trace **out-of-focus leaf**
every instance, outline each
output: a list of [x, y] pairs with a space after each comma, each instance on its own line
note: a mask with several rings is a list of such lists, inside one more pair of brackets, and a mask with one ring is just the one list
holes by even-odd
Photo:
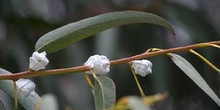
[[[205, 15], [204, 17], [204, 11], [202, 15], [201, 12], [197, 10], [192, 10], [184, 6], [179, 5], [175, 4], [170, 4], [167, 9], [166, 13], [168, 18], [172, 21], [174, 21], [174, 24], [178, 24], [180, 26], [190, 34], [190, 36], [194, 36], [190, 39], [192, 39], [196, 42], [202, 42], [214, 40], [217, 40], [219, 35], [218, 34], [218, 33], [211, 23], [214, 23], [209, 21], [211, 20], [209, 19], [207, 19]], [[212, 37], [206, 37], [208, 36], [214, 36]]]
[[146, 104], [150, 106], [154, 105], [155, 103], [163, 100], [167, 98], [168, 97], [168, 93], [166, 92], [162, 93], [159, 93], [149, 96], [144, 97], [143, 99]]
[[216, 104], [220, 107], [220, 100], [216, 94], [214, 92], [209, 86], [206, 82], [197, 71], [189, 62], [182, 57], [176, 54], [172, 54], [170, 53], [169, 55], [174, 63], [190, 78], [193, 82], [197, 85], [211, 98], [212, 98], [213, 101], [217, 103]]
[[6, 107], [5, 109], [4, 105], [0, 99], [0, 110], [6, 110]]
[[58, 110], [58, 102], [56, 97], [52, 94], [46, 94], [40, 97], [42, 98], [42, 99], [45, 104], [46, 106], [47, 104], [46, 109], [47, 110]]
[[121, 98], [117, 103], [115, 109], [118, 110], [128, 110], [126, 109], [133, 110], [151, 110], [149, 106], [146, 104], [145, 103], [143, 100], [143, 99], [140, 98], [135, 96], [128, 96]]
[[131, 109], [132, 110], [150, 110], [150, 106], [149, 108], [146, 104], [144, 104], [143, 100], [140, 99], [142, 98], [134, 97], [130, 96], [132, 97], [128, 97], [128, 104]]
[[156, 24], [162, 26], [166, 28], [173, 34], [175, 34], [173, 29], [171, 25], [164, 19], [163, 18], [153, 14], [143, 12], [131, 11], [123, 11], [119, 12], [112, 12], [81, 20], [77, 22], [71, 23], [59, 28], [52, 31], [42, 36], [37, 42], [35, 46], [35, 50], [38, 51], [46, 51], [47, 53], [51, 53], [59, 50], [65, 47], [83, 39], [89, 37], [102, 31], [107, 29], [125, 24], [138, 23], [147, 23]]
[[[44, 110], [44, 103], [42, 103], [42, 99], [39, 96], [35, 91], [31, 91], [33, 92], [30, 94], [26, 92], [28, 91], [24, 91], [22, 90], [17, 88], [17, 90], [18, 102], [27, 110]], [[12, 97], [14, 97], [14, 88], [13, 81], [9, 80], [0, 80], [0, 89], [4, 91], [4, 92], [8, 94]], [[8, 71], [4, 70], [5, 69], [0, 68], [0, 73], [8, 74], [12, 74]]]
[[116, 99], [115, 90], [116, 92], [114, 82], [109, 78], [105, 76], [100, 76], [100, 78], [99, 76], [95, 82], [94, 90], [93, 94], [94, 96], [95, 106], [96, 110], [104, 110], [106, 109], [114, 106]]

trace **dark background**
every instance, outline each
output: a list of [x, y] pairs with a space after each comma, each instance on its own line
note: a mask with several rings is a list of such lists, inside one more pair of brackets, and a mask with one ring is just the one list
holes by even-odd
[[[168, 31], [161, 27], [155, 25], [143, 24], [136, 24], [120, 26], [86, 39], [55, 53], [48, 55], [50, 63], [47, 69], [51, 69], [78, 66], [83, 64], [89, 56], [96, 54], [103, 54], [112, 60], [127, 57], [141, 53], [152, 47], [163, 48], [168, 48], [187, 45], [196, 43], [212, 41], [219, 39], [220, 31], [220, 1], [218, 0], [0, 0], [0, 67], [14, 73], [28, 70], [29, 58], [33, 52], [36, 41], [43, 35], [50, 31], [66, 24], [103, 13], [115, 11], [132, 10], [148, 12], [156, 14], [165, 18], [171, 23], [175, 30], [176, 34], [176, 44], [173, 37]], [[156, 110], [219, 110], [220, 108], [200, 89], [179, 69], [174, 65], [167, 56], [156, 56], [148, 59], [153, 62], [153, 74], [143, 78], [138, 77], [145, 92], [148, 95], [164, 92], [169, 92], [169, 98], [154, 105]], [[37, 86], [36, 91], [41, 96], [49, 93], [55, 95], [58, 100], [59, 109], [62, 110], [69, 107], [75, 110], [94, 110], [93, 98], [90, 90], [84, 78], [83, 74], [77, 73], [71, 74], [31, 78]], [[115, 81], [116, 87], [117, 99], [129, 95], [140, 95], [128, 65], [120, 65], [112, 67], [109, 76]], [[220, 78], [219, 74], [198, 58], [187, 52], [182, 52], [177, 53], [185, 57], [197, 69], [218, 96], [220, 92]], [[219, 50], [212, 48], [204, 48], [196, 50], [203, 55], [218, 67], [220, 64]], [[0, 100], [11, 109], [10, 106], [11, 99], [3, 98], [6, 96], [2, 93]]]

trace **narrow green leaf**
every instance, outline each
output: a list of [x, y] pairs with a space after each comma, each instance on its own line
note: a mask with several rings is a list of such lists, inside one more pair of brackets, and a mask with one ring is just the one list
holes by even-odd
[[[25, 91], [19, 90], [17, 87], [17, 91], [18, 101], [26, 110], [44, 110], [44, 105], [41, 98], [40, 98], [38, 94], [34, 92], [33, 94], [27, 95], [27, 91]], [[0, 89], [4, 91], [4, 92], [8, 94], [12, 97], [14, 98], [14, 88], [13, 81], [11, 80], [0, 80]], [[1, 68], [0, 69], [0, 73], [8, 74], [12, 74], [10, 72], [5, 70]]]
[[206, 82], [197, 71], [189, 62], [182, 57], [176, 54], [169, 54], [169, 55], [174, 63], [188, 76], [192, 81], [193, 79], [193, 82], [199, 86], [209, 97], [213, 99], [214, 103], [215, 101], [216, 103], [220, 108], [220, 100], [216, 94], [214, 92], [209, 86]]
[[71, 23], [59, 28], [52, 31], [42, 36], [37, 42], [35, 46], [35, 50], [38, 51], [46, 51], [47, 53], [51, 53], [59, 50], [63, 48], [76, 42], [96, 34], [107, 29], [118, 26], [126, 24], [137, 23], [147, 23], [156, 24], [164, 27], [168, 29], [171, 33], [175, 35], [174, 31], [171, 25], [164, 19], [163, 18], [153, 14], [143, 12], [131, 11], [123, 11], [119, 12], [112, 12], [81, 20], [77, 22]]
[[101, 76], [95, 81], [95, 85], [94, 92], [93, 91], [95, 106], [96, 110], [104, 110], [106, 109], [114, 106], [116, 99], [115, 86], [113, 81], [109, 78], [105, 76]]

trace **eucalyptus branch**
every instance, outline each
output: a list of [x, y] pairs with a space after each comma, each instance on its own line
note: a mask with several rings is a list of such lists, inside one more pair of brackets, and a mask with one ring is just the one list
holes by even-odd
[[209, 44], [211, 44], [220, 45], [220, 41], [211, 41], [213, 42], [209, 42], [196, 44], [185, 46], [173, 48], [167, 49], [162, 49], [157, 51], [151, 52], [147, 52], [140, 54], [130, 57], [120, 59], [116, 60], [112, 60], [110, 63], [112, 64], [110, 65], [115, 65], [122, 64], [135, 60], [141, 59], [154, 56], [163, 55], [168, 53], [172, 53], [184, 51], [189, 51], [191, 49], [195, 49], [199, 48], [213, 46]]
[[[115, 65], [122, 64], [126, 64], [134, 60], [142, 59], [145, 58], [154, 56], [163, 55], [169, 53], [173, 53], [183, 51], [189, 51], [190, 49], [194, 49], [211, 46], [214, 46], [209, 44], [220, 45], [220, 41], [211, 41], [213, 42], [209, 42], [196, 44], [185, 46], [173, 48], [167, 49], [162, 49], [157, 51], [149, 52], [149, 51], [133, 56], [120, 59], [116, 60], [114, 60], [110, 61], [110, 65], [114, 66]], [[89, 71], [91, 68], [88, 66], [78, 66], [69, 68], [55, 69], [50, 70], [34, 71], [27, 71], [11, 74], [0, 74], [0, 80], [16, 80], [20, 78], [27, 78], [43, 76], [52, 75], [64, 74], [71, 73], [75, 73]]]

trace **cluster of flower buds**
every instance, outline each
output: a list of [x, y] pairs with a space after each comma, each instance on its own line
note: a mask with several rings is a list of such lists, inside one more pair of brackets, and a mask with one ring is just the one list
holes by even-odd
[[110, 70], [110, 62], [108, 58], [106, 56], [102, 55], [92, 55], [94, 56], [90, 56], [88, 60], [84, 63], [85, 66], [89, 66], [93, 69], [96, 74], [102, 75], [108, 73]]
[[[108, 58], [106, 56], [102, 55], [94, 55], [90, 57], [89, 58], [84, 64], [85, 66], [89, 66], [93, 69], [96, 74], [102, 75], [108, 73], [110, 70], [110, 62]], [[152, 69], [152, 63], [148, 60], [135, 60], [131, 62], [132, 68], [134, 69], [135, 73], [140, 75], [144, 77], [149, 74], [152, 73], [151, 67]]]
[[141, 75], [143, 77], [144, 77], [149, 74], [152, 73], [151, 67], [152, 69], [152, 63], [148, 60], [135, 60], [131, 62], [132, 66], [132, 67], [135, 71], [135, 73]]
[[[102, 55], [92, 55], [94, 56], [90, 56], [86, 62], [84, 64], [85, 66], [89, 66], [93, 69], [96, 74], [102, 75], [108, 73], [110, 70], [110, 62], [108, 58], [106, 56]], [[38, 71], [45, 68], [45, 67], [49, 62], [49, 61], [46, 57], [46, 52], [38, 53], [39, 52], [34, 52], [30, 58], [29, 68], [32, 70], [37, 71]], [[135, 73], [140, 75], [144, 77], [152, 72], [151, 67], [152, 69], [152, 63], [148, 60], [135, 60], [131, 62], [132, 67], [135, 71]]]
[[30, 69], [34, 71], [38, 71], [45, 68], [49, 62], [49, 61], [46, 56], [46, 52], [45, 51], [41, 53], [35, 52], [33, 53], [29, 60], [30, 60], [29, 67]]
[[31, 94], [32, 95], [36, 94], [35, 93], [35, 88], [36, 86], [34, 82], [33, 82], [29, 79], [22, 79], [22, 78], [18, 80], [17, 79], [16, 84], [19, 90], [27, 94], [25, 95], [27, 96]]

